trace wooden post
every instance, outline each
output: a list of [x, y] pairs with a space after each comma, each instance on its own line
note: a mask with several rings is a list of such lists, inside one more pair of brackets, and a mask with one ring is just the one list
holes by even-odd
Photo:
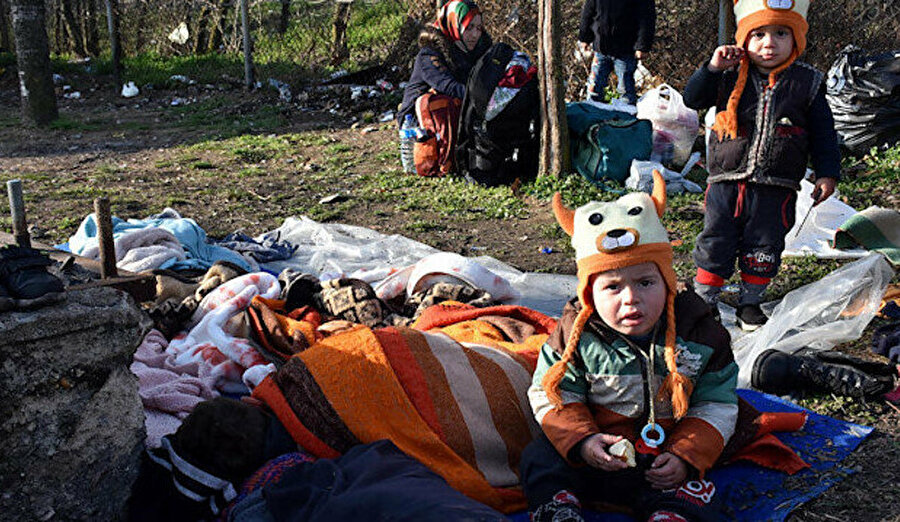
[[242, 23], [243, 45], [245, 80], [245, 87], [250, 91], [253, 87], [255, 82], [254, 78], [252, 58], [252, 43], [250, 35], [250, 25], [248, 7], [248, 0], [241, 0], [240, 4]]
[[8, 195], [13, 227], [13, 232], [17, 246], [28, 248], [31, 247], [30, 237], [27, 226], [21, 180], [15, 179], [7, 181]]
[[109, 36], [114, 79], [116, 93], [120, 90], [122, 85], [121, 78], [121, 56], [118, 27], [119, 27], [117, 18], [118, 10], [117, 0], [105, 0], [107, 16], [107, 25]]
[[111, 217], [110, 204], [108, 197], [94, 199], [94, 204], [95, 218], [97, 222], [98, 232], [98, 242], [101, 261], [101, 277], [104, 279], [117, 277], [116, 256]]
[[719, 0], [718, 21], [718, 45], [725, 45], [732, 41], [735, 33], [735, 21], [733, 9], [733, 0]]
[[562, 63], [560, 36], [560, 11], [559, 2], [555, 0], [539, 0], [539, 61], [542, 123], [541, 136], [541, 156], [539, 167], [542, 174], [553, 174], [558, 176], [570, 170], [570, 159], [563, 84]]

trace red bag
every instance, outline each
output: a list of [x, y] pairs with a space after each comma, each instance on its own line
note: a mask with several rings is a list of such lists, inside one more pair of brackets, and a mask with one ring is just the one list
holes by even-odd
[[416, 102], [416, 113], [420, 126], [427, 132], [428, 136], [425, 140], [416, 142], [414, 148], [414, 160], [417, 173], [421, 176], [443, 176], [453, 171], [453, 160], [455, 156], [455, 148], [457, 139], [461, 100], [446, 95], [429, 92], [419, 97]]

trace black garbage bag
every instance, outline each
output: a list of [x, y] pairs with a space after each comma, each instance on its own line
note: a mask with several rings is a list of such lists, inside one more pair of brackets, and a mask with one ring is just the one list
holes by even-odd
[[843, 146], [853, 154], [860, 155], [867, 153], [872, 147], [891, 146], [900, 142], [900, 49], [877, 54], [868, 54], [862, 49], [849, 45], [843, 49], [828, 73], [826, 97], [834, 115], [835, 127]]

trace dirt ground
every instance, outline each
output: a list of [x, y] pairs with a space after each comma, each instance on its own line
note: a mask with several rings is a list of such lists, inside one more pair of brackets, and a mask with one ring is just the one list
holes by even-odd
[[[490, 255], [524, 271], [574, 274], [574, 264], [568, 253], [541, 253], [556, 240], [546, 232], [556, 226], [547, 203], [524, 197], [524, 217], [501, 220], [464, 216], [430, 216], [427, 209], [405, 210], [389, 197], [354, 204], [355, 180], [371, 172], [396, 169], [396, 132], [392, 122], [352, 124], [354, 113], [335, 106], [341, 103], [312, 95], [289, 106], [279, 106], [273, 92], [246, 93], [231, 86], [193, 87], [179, 92], [151, 90], [129, 100], [106, 93], [89, 79], [80, 80], [81, 100], [60, 99], [60, 111], [66, 124], [51, 130], [26, 129], [17, 123], [19, 99], [10, 73], [0, 79], [0, 181], [23, 179], [27, 212], [34, 238], [51, 244], [65, 241], [92, 208], [93, 198], [109, 196], [114, 216], [141, 219], [170, 206], [201, 225], [211, 237], [219, 237], [239, 229], [254, 235], [279, 227], [285, 218], [316, 210], [321, 220], [365, 226], [386, 233], [399, 233], [443, 250], [469, 255]], [[885, 403], [831, 402], [816, 411], [875, 427], [875, 431], [844, 464], [857, 472], [791, 515], [793, 521], [857, 520], [900, 520], [900, 410]], [[255, 158], [252, 165], [236, 164], [202, 144], [219, 139], [222, 129], [185, 123], [194, 113], [172, 104], [176, 97], [188, 101], [187, 106], [213, 102], [205, 118], [237, 121], [263, 107], [276, 107], [278, 125], [261, 133], [298, 136], [288, 152], [272, 160]], [[318, 203], [322, 197], [340, 193], [351, 201], [331, 212]], [[337, 166], [340, 176], [323, 177], [337, 154], [348, 160]], [[303, 133], [313, 133], [317, 140], [304, 140]], [[371, 106], [377, 117], [385, 107]], [[9, 232], [9, 217], [1, 224]]]

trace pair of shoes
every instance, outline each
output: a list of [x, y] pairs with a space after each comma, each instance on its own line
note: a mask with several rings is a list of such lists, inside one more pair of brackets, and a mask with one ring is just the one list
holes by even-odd
[[0, 311], [12, 309], [26, 309], [53, 303], [60, 301], [65, 298], [64, 287], [61, 280], [45, 270], [53, 263], [48, 256], [34, 249], [11, 245], [0, 248]]
[[766, 323], [768, 318], [762, 311], [758, 304], [750, 304], [748, 305], [739, 305], [736, 312], [738, 326], [743, 330], [749, 332], [755, 331]]
[[872, 361], [866, 361], [843, 353], [831, 351], [820, 351], [810, 355], [793, 355], [771, 349], [760, 354], [754, 363], [751, 378], [751, 385], [762, 391], [779, 395], [784, 395], [794, 391], [822, 392], [857, 398], [876, 398], [894, 389], [897, 372], [893, 365]]
[[584, 522], [580, 504], [575, 496], [564, 490], [557, 493], [550, 502], [540, 505], [531, 515], [531, 522]]

